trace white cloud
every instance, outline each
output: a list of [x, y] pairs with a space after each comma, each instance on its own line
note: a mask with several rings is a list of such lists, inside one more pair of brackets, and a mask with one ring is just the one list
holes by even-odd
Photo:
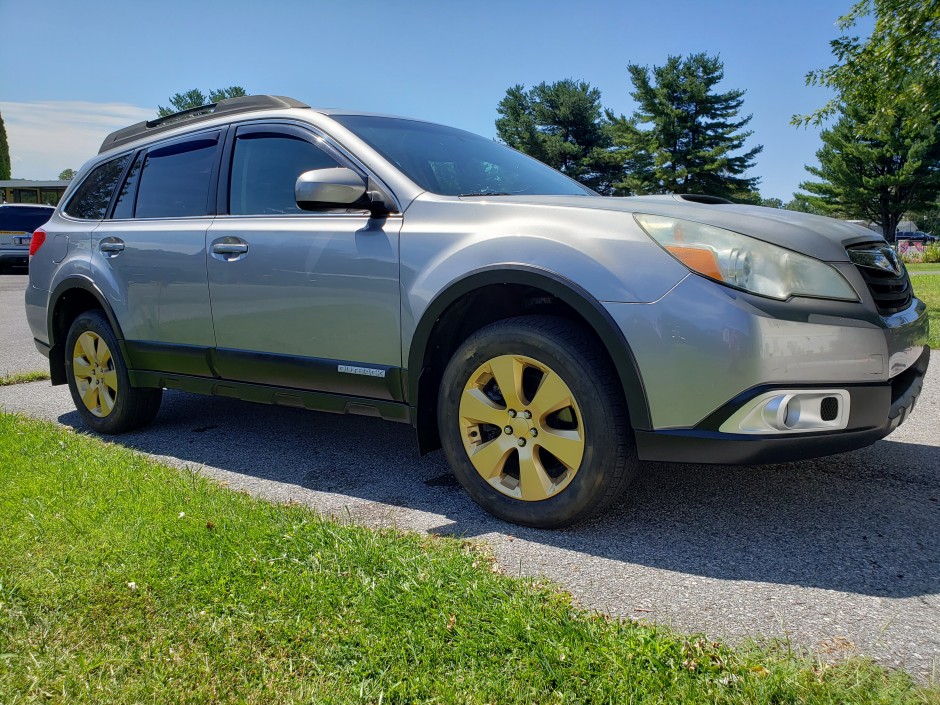
[[113, 131], [140, 121], [156, 117], [155, 109], [117, 103], [100, 103], [77, 101], [43, 101], [39, 102], [0, 102], [0, 110], [5, 126], [10, 148], [13, 178], [36, 179], [55, 179], [61, 171], [67, 168], [78, 170], [84, 162], [96, 154], [105, 136]]

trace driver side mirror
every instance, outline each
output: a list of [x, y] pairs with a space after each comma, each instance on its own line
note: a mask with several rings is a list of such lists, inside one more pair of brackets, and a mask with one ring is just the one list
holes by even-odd
[[336, 167], [311, 170], [303, 173], [297, 179], [295, 185], [295, 200], [301, 209], [313, 211], [334, 208], [360, 208], [369, 210], [373, 215], [387, 214], [390, 210], [383, 197], [375, 198], [368, 188], [369, 183], [356, 172], [346, 167]]

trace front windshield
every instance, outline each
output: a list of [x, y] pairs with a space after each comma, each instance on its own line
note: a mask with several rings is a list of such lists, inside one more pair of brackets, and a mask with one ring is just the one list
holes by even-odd
[[333, 115], [332, 118], [358, 135], [423, 189], [440, 195], [459, 196], [472, 196], [516, 194], [539, 195], [594, 195], [592, 191], [536, 160], [496, 142], [465, 131], [439, 125], [404, 119], [354, 115]]

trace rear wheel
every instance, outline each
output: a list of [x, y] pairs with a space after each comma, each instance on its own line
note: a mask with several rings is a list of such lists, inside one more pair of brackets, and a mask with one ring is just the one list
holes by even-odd
[[71, 325], [66, 341], [66, 376], [74, 403], [85, 424], [96, 432], [104, 434], [118, 434], [149, 424], [158, 412], [162, 397], [162, 389], [131, 387], [126, 364], [122, 357], [118, 343], [109, 323], [101, 312], [92, 310], [80, 314]]
[[440, 390], [438, 416], [442, 445], [457, 479], [483, 508], [506, 521], [551, 529], [572, 524], [608, 507], [621, 494], [636, 474], [637, 463], [627, 415], [617, 375], [587, 330], [562, 318], [530, 316], [499, 321], [478, 331], [459, 347], [444, 372]]

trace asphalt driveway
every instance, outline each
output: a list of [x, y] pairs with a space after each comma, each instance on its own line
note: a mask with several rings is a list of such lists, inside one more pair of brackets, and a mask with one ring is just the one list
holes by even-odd
[[[826, 655], [867, 654], [888, 665], [907, 668], [921, 680], [940, 680], [940, 361], [935, 354], [923, 395], [909, 422], [888, 439], [862, 450], [826, 459], [762, 467], [648, 465], [621, 505], [590, 524], [563, 531], [528, 530], [493, 519], [477, 508], [456, 485], [440, 453], [418, 458], [410, 427], [364, 418], [339, 416], [169, 392], [153, 427], [111, 440], [155, 455], [178, 467], [192, 467], [235, 488], [277, 501], [303, 503], [348, 522], [487, 539], [506, 573], [549, 577], [570, 590], [583, 605], [620, 616], [658, 621], [738, 642], [748, 637], [779, 638]], [[0, 369], [38, 369], [46, 362], [34, 349], [22, 318], [23, 277], [0, 276], [0, 319], [4, 332]], [[82, 429], [66, 388], [37, 383], [0, 388], [0, 407]]]

